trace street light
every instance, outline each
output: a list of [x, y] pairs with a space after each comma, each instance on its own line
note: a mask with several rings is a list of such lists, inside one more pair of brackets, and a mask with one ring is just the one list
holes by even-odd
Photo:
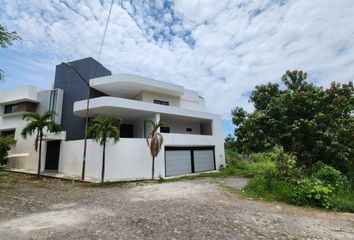
[[85, 169], [87, 144], [88, 125], [89, 107], [89, 101], [91, 92], [91, 88], [89, 83], [88, 83], [80, 72], [74, 67], [70, 64], [65, 62], [62, 62], [62, 64], [72, 69], [88, 87], [87, 98], [85, 122], [84, 142], [83, 159], [82, 171], [82, 175], [81, 179], [84, 180], [85, 178]]

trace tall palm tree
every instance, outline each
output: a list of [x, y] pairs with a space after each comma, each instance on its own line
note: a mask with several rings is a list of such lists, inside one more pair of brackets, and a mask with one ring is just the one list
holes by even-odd
[[[155, 161], [155, 159], [160, 151], [163, 143], [163, 136], [159, 133], [157, 131], [161, 126], [162, 128], [164, 124], [160, 121], [157, 123], [156, 123], [153, 121], [149, 120], [145, 120], [146, 123], [150, 123], [151, 127], [152, 125], [152, 130], [150, 134], [149, 134], [146, 139], [148, 147], [149, 145], [151, 156], [152, 154], [152, 179], [154, 179]], [[149, 141], [150, 138], [150, 143]]]
[[60, 133], [60, 126], [53, 121], [52, 120], [52, 119], [55, 114], [54, 112], [49, 111], [41, 115], [37, 113], [30, 112], [26, 113], [23, 115], [23, 119], [30, 122], [22, 129], [21, 136], [25, 139], [26, 139], [28, 135], [32, 136], [35, 132], [36, 133], [36, 137], [34, 146], [35, 146], [36, 153], [38, 149], [38, 144], [39, 146], [38, 167], [37, 174], [38, 179], [40, 177], [41, 163], [41, 157], [42, 143], [44, 132], [48, 132], [55, 133], [55, 134]]
[[102, 163], [101, 182], [104, 182], [105, 166], [105, 156], [106, 144], [108, 139], [112, 138], [114, 143], [118, 142], [120, 138], [120, 125], [122, 121], [122, 120], [117, 118], [103, 115], [98, 115], [100, 116], [95, 117], [93, 121], [90, 124], [88, 132], [89, 137], [91, 137], [103, 147], [102, 159]]

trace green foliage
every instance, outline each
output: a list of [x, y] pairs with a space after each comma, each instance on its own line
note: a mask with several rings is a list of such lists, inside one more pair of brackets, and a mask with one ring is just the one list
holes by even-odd
[[[20, 37], [18, 36], [16, 32], [9, 32], [5, 27], [0, 24], [0, 45], [2, 48], [6, 48], [11, 45], [12, 45], [13, 41], [20, 40]], [[4, 78], [4, 74], [2, 70], [0, 68], [0, 80], [1, 82]]]
[[339, 171], [330, 166], [320, 163], [316, 165], [310, 170], [298, 167], [296, 164], [296, 157], [286, 153], [281, 147], [276, 147], [270, 151], [261, 153], [252, 153], [250, 156], [250, 161], [240, 160], [226, 169], [229, 174], [235, 174], [247, 171], [251, 172], [256, 176], [250, 180], [244, 190], [248, 196], [258, 197], [268, 200], [273, 200], [286, 202], [292, 204], [304, 206], [310, 206], [347, 211], [353, 211], [353, 205], [348, 198], [353, 194], [350, 188], [349, 180]]
[[[46, 111], [43, 115], [37, 114], [39, 113], [28, 112], [23, 115], [23, 119], [29, 123], [23, 128], [21, 132], [21, 136], [25, 139], [29, 136], [36, 134], [35, 143], [34, 142], [35, 149], [37, 152], [39, 146], [39, 151], [41, 151], [42, 142], [45, 131], [46, 132], [56, 133], [54, 134], [60, 133], [60, 126], [53, 121], [52, 122], [53, 117], [56, 113], [49, 111], [47, 113]], [[38, 164], [37, 175], [38, 179], [40, 177], [41, 163], [41, 157], [42, 153], [38, 154]]]
[[95, 117], [91, 123], [90, 124], [88, 131], [88, 135], [91, 139], [92, 138], [102, 146], [106, 143], [108, 139], [113, 139], [114, 142], [118, 142], [120, 138], [120, 125], [122, 121], [122, 120], [117, 118], [103, 115], [98, 115], [100, 116]]
[[118, 142], [120, 138], [120, 125], [122, 121], [122, 120], [114, 117], [103, 115], [98, 115], [98, 116], [94, 118], [92, 122], [90, 124], [88, 131], [88, 136], [92, 138], [93, 138], [93, 140], [97, 142], [103, 147], [102, 156], [101, 182], [102, 183], [104, 182], [105, 168], [105, 156], [106, 144], [109, 139], [112, 139], [114, 143]]
[[6, 164], [8, 160], [7, 157], [8, 156], [8, 152], [11, 148], [11, 144], [15, 143], [13, 137], [4, 137], [0, 136], [0, 166], [4, 165]]
[[244, 154], [249, 154], [253, 152], [266, 152], [277, 146], [281, 146], [285, 152], [296, 157], [296, 167], [312, 168], [315, 163], [320, 162], [331, 166], [345, 174], [353, 183], [354, 179], [354, 114], [354, 90], [353, 83], [341, 84], [333, 82], [328, 90], [307, 82], [307, 74], [301, 71], [287, 71], [282, 78], [284, 89], [280, 89], [278, 84], [269, 84], [257, 86], [250, 96], [250, 100], [255, 107], [255, 111], [248, 114], [241, 108], [237, 107], [231, 111], [236, 128], [234, 146], [236, 150]]
[[333, 204], [331, 200], [333, 196], [333, 192], [334, 188], [330, 185], [325, 184], [317, 179], [311, 178], [305, 178], [299, 180], [294, 184], [292, 186], [292, 198], [294, 204], [314, 206], [328, 208], [333, 208]]
[[227, 134], [229, 135], [224, 139], [224, 143], [225, 151], [227, 150], [231, 151], [236, 152], [235, 143], [236, 140], [235, 139], [231, 134]]
[[259, 175], [249, 180], [249, 181], [246, 186], [243, 190], [248, 196], [254, 197], [258, 197], [266, 200], [275, 201], [281, 201], [289, 203], [291, 203], [292, 199], [291, 198], [292, 190], [289, 185], [285, 182], [280, 180], [274, 179], [270, 180], [263, 176], [263, 175]]
[[338, 191], [339, 192], [348, 192], [350, 187], [350, 184], [346, 176], [345, 176], [339, 171], [330, 166], [320, 163], [316, 167], [314, 173], [310, 176], [314, 179], [317, 179], [327, 186], [332, 186], [334, 190]]

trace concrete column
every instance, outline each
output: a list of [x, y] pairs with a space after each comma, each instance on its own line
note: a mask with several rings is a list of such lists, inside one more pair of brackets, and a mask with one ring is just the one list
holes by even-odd
[[[155, 115], [155, 121], [154, 119], [155, 123], [158, 123], [160, 120], [160, 115], [161, 114], [157, 113]], [[160, 133], [160, 128], [158, 128], [157, 132]]]

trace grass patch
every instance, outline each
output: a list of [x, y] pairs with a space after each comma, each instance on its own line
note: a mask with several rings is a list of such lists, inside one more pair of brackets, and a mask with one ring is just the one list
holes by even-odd
[[[284, 202], [289, 204], [302, 206], [309, 207], [319, 207], [323, 209], [323, 206], [317, 205], [312, 201], [308, 200], [300, 200], [303, 198], [300, 193], [295, 190], [294, 187], [283, 181], [278, 180], [274, 179], [269, 180], [264, 177], [260, 175], [255, 177], [249, 181], [241, 193], [245, 196], [268, 201], [275, 201]], [[354, 213], [354, 191], [350, 189], [350, 193], [334, 193], [328, 196], [328, 201], [331, 205], [331, 209], [335, 211], [343, 211], [350, 212]]]
[[292, 192], [290, 186], [285, 183], [286, 182], [275, 180], [269, 180], [271, 181], [266, 180], [263, 176], [257, 176], [254, 178], [249, 180], [249, 181], [243, 190], [245, 194], [246, 195], [250, 197], [267, 200], [268, 201], [281, 201], [289, 203], [292, 203], [292, 196], [291, 198]]

